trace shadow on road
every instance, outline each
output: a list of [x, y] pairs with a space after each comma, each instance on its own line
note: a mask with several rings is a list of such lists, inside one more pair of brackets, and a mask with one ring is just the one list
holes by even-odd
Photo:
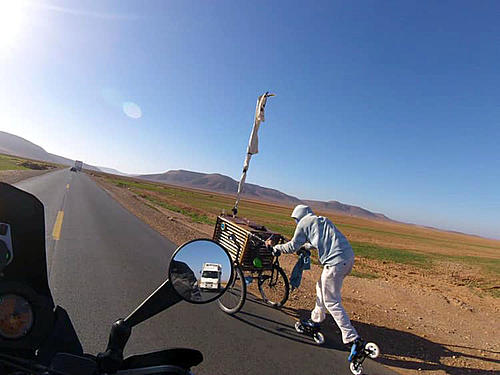
[[[477, 375], [497, 374], [500, 366], [500, 353], [467, 346], [450, 345], [443, 343], [437, 343], [411, 333], [389, 328], [361, 322], [352, 321], [361, 336], [378, 344], [383, 355], [376, 361], [385, 365], [397, 368], [427, 371], [436, 371], [441, 370], [451, 375], [462, 375], [466, 374]], [[297, 333], [292, 325], [284, 323], [278, 319], [272, 319], [243, 311], [234, 316], [238, 320], [262, 330], [305, 344], [316, 345], [310, 337]], [[326, 343], [321, 347], [338, 350], [347, 350], [342, 343], [340, 333], [332, 317], [328, 316], [326, 321], [322, 325], [322, 331], [326, 338]], [[442, 362], [449, 362], [448, 359], [459, 359], [454, 362], [460, 361], [460, 358], [467, 358], [488, 363], [491, 369], [474, 368], [474, 361], [468, 369], [460, 365], [449, 365]], [[282, 307], [279, 311], [285, 315], [298, 319], [310, 318], [310, 310], [297, 309]], [[276, 311], [276, 309], [255, 298], [249, 297], [246, 302], [254, 303]]]
[[[251, 326], [267, 332], [273, 334], [304, 344], [318, 346], [314, 342], [312, 338], [302, 334], [297, 333], [292, 325], [286, 324], [247, 312], [242, 311], [232, 317], [242, 322]], [[340, 350], [344, 348], [337, 346], [333, 343], [327, 341], [322, 347], [325, 348]]]
[[[265, 314], [257, 314], [246, 311], [244, 309], [232, 317], [251, 326], [269, 333], [276, 335], [304, 344], [318, 346], [314, 341], [312, 337], [296, 332], [293, 324], [285, 323], [285, 319], [271, 319]], [[266, 308], [280, 313], [282, 309], [277, 309], [265, 303], [258, 298], [248, 293], [246, 303], [249, 304], [257, 304]], [[323, 348], [339, 350], [346, 350], [346, 347], [338, 340], [327, 340], [326, 343], [321, 346]]]

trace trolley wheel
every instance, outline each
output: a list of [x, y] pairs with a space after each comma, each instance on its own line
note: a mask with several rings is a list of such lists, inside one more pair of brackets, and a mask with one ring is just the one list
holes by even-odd
[[380, 352], [378, 345], [372, 342], [370, 342], [365, 345], [365, 350], [368, 351], [368, 356], [373, 359], [377, 358], [379, 356]]
[[301, 333], [301, 334], [304, 333], [304, 328], [302, 324], [301, 325], [300, 321], [297, 321], [295, 324], [295, 328], [296, 332]]
[[242, 269], [239, 266], [235, 266], [233, 279], [230, 284], [226, 291], [218, 300], [218, 304], [221, 310], [230, 315], [234, 314], [241, 310], [245, 302], [246, 298], [246, 285]]
[[351, 372], [355, 375], [361, 375], [363, 371], [363, 368], [361, 364], [357, 364], [356, 366], [355, 362], [351, 362], [350, 364], [350, 368]]
[[320, 332], [315, 332], [313, 336], [314, 341], [319, 345], [321, 345], [325, 343], [325, 339], [324, 335]]
[[280, 307], [284, 305], [288, 299], [289, 295], [289, 283], [286, 274], [282, 268], [278, 267], [270, 271], [265, 271], [260, 274], [258, 278], [258, 287], [263, 300], [267, 303], [275, 307]]

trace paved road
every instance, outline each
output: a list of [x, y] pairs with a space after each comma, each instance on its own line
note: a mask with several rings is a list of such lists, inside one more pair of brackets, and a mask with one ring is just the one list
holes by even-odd
[[[175, 245], [163, 237], [123, 208], [83, 173], [73, 173], [66, 169], [50, 173], [20, 182], [16, 186], [32, 193], [44, 203], [46, 211], [47, 251], [50, 284], [56, 303], [68, 310], [86, 352], [95, 353], [104, 349], [112, 322], [127, 315], [166, 278], [166, 268]], [[199, 374], [350, 374], [346, 357], [337, 337], [327, 337], [327, 345], [320, 347], [314, 345], [312, 340], [295, 332], [292, 318], [281, 312], [263, 305], [259, 300], [246, 302], [244, 309], [235, 317], [227, 316], [213, 303], [206, 305], [193, 305], [182, 302], [135, 328], [126, 350], [127, 354], [158, 350], [168, 347], [191, 347], [202, 351], [206, 360], [194, 370]], [[367, 359], [365, 366], [365, 374], [395, 374], [386, 368]], [[54, 240], [53, 232], [60, 211], [64, 212], [59, 240]]]

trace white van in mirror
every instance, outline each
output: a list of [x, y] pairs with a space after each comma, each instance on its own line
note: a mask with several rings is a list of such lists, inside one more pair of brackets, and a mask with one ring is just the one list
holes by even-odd
[[203, 263], [202, 273], [199, 286], [201, 290], [208, 291], [218, 291], [221, 289], [221, 285], [222, 265], [215, 263]]

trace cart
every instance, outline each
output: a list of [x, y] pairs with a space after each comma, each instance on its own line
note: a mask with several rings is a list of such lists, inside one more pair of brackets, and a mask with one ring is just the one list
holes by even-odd
[[286, 274], [280, 266], [278, 257], [272, 256], [272, 249], [265, 245], [266, 239], [271, 239], [274, 244], [281, 243], [285, 240], [281, 235], [267, 230], [264, 226], [258, 225], [244, 218], [225, 215], [220, 215], [217, 219], [214, 232], [213, 239], [228, 251], [234, 263], [235, 272], [226, 293], [218, 301], [219, 307], [228, 314], [235, 314], [242, 308], [245, 302], [247, 293], [247, 285], [257, 280], [258, 289], [264, 301], [270, 305], [276, 307], [284, 306], [289, 296], [289, 282]]
[[235, 266], [235, 272], [226, 293], [218, 301], [220, 308], [228, 314], [234, 314], [242, 308], [245, 302], [248, 286], [256, 279], [259, 292], [266, 303], [279, 308], [287, 301], [289, 294], [289, 284], [287, 276], [280, 266], [278, 257], [273, 257], [271, 248], [266, 247], [265, 241], [271, 238], [273, 245], [283, 241], [283, 236], [269, 231], [263, 226], [255, 224], [244, 218], [237, 217], [238, 207], [252, 156], [258, 153], [258, 131], [261, 124], [264, 120], [264, 111], [268, 98], [275, 95], [267, 92], [259, 96], [256, 107], [254, 122], [248, 145], [242, 173], [238, 187], [235, 204], [232, 210], [232, 216], [222, 214], [218, 217], [214, 231], [213, 240], [225, 248], [230, 254]]

